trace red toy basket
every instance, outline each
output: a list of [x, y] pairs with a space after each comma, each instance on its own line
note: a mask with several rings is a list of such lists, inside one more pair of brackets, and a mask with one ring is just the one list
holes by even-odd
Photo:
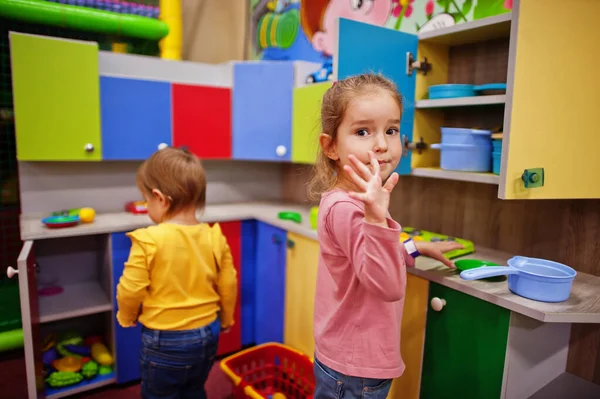
[[221, 363], [221, 368], [234, 384], [234, 395], [236, 399], [244, 398], [261, 399], [277, 399], [278, 397], [288, 399], [312, 399], [315, 385], [312, 360], [302, 353], [282, 344], [274, 343], [265, 343], [240, 352], [226, 358]]

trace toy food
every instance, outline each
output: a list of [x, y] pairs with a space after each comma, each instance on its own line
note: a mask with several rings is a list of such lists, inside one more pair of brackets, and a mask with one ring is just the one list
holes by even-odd
[[99, 370], [98, 363], [92, 360], [84, 364], [82, 368], [81, 373], [86, 379], [90, 379], [96, 376], [97, 375]]
[[48, 366], [52, 364], [58, 357], [58, 353], [56, 349], [55, 348], [51, 348], [43, 352], [42, 359], [43, 364]]
[[58, 388], [76, 384], [83, 380], [83, 376], [76, 372], [66, 372], [58, 371], [53, 373], [45, 380], [49, 385], [54, 388]]
[[103, 365], [99, 367], [98, 375], [106, 375], [112, 373], [112, 371], [113, 371], [111, 366], [107, 366]]
[[82, 223], [90, 223], [94, 221], [95, 215], [95, 210], [92, 208], [81, 208], [79, 212], [79, 218]]
[[66, 335], [56, 346], [57, 349], [61, 356], [65, 357], [68, 356], [72, 356], [78, 358], [82, 357], [82, 356], [72, 352], [67, 349], [67, 346], [72, 345], [80, 345], [83, 343], [83, 339], [79, 336], [75, 335]]
[[76, 355], [83, 356], [90, 356], [91, 352], [89, 347], [82, 345], [67, 344], [62, 346], [67, 350], [67, 351]]
[[86, 338], [84, 342], [86, 344], [84, 345], [90, 346], [93, 344], [97, 342], [102, 342], [102, 337], [97, 335], [93, 335], [95, 336], [90, 336]]
[[71, 356], [67, 356], [60, 359], [54, 360], [52, 363], [52, 365], [56, 370], [64, 372], [75, 372], [79, 371], [82, 367], [82, 363], [81, 359], [76, 357]]
[[113, 364], [113, 359], [107, 348], [104, 344], [100, 342], [96, 342], [91, 345], [91, 354], [93, 359], [101, 365], [105, 366], [109, 366]]

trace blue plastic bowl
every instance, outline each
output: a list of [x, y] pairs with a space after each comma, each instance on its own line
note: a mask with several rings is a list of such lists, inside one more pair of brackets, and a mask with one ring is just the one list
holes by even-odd
[[441, 150], [441, 169], [448, 170], [470, 172], [490, 172], [492, 167], [492, 156], [491, 158], [492, 149], [491, 144], [485, 145], [451, 144], [441, 143], [443, 144], [432, 144], [430, 148]]
[[474, 89], [474, 85], [462, 84], [444, 84], [440, 85], [434, 85], [429, 87], [429, 99], [438, 99], [449, 98], [468, 97], [475, 96], [476, 94]]
[[489, 146], [491, 143], [491, 131], [485, 130], [461, 128], [447, 127], [441, 127], [442, 144], [459, 144], [480, 145]]

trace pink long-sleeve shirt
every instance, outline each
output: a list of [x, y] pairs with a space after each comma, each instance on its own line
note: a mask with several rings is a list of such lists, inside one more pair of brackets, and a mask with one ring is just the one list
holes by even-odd
[[325, 365], [346, 375], [367, 378], [387, 379], [399, 377], [403, 373], [405, 366], [400, 353], [400, 331], [406, 287], [406, 266], [414, 267], [414, 260], [406, 251], [400, 240], [401, 226], [387, 215], [388, 228], [370, 224], [364, 222], [364, 203], [352, 199], [344, 190], [333, 190], [323, 195], [320, 203], [317, 232], [320, 246], [314, 317], [315, 355]]

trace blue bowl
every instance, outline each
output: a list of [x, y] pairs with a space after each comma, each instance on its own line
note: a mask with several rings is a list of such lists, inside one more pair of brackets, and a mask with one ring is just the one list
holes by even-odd
[[442, 142], [444, 144], [457, 144], [480, 145], [489, 146], [491, 143], [491, 131], [487, 130], [471, 129], [463, 128], [443, 127], [441, 128]]
[[477, 95], [474, 89], [474, 85], [462, 84], [444, 84], [440, 85], [434, 85], [429, 87], [429, 99], [438, 99], [449, 98], [468, 97]]
[[441, 150], [441, 169], [448, 170], [470, 172], [490, 172], [492, 168], [492, 159], [491, 155], [492, 151], [491, 145], [485, 145], [449, 144], [443, 143], [441, 144], [432, 144], [430, 148]]

